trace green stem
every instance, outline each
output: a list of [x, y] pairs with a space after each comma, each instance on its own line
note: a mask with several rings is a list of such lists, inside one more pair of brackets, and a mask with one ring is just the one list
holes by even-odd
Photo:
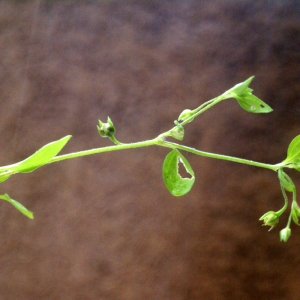
[[276, 212], [279, 217], [282, 213], [283, 214], [286, 209], [288, 205], [288, 198], [285, 190], [283, 186], [280, 183], [282, 193], [284, 198], [284, 205], [280, 210]]
[[47, 163], [52, 163], [60, 161], [89, 155], [100, 153], [115, 151], [128, 149], [139, 148], [148, 146], [157, 145], [158, 143], [158, 139], [156, 138], [154, 139], [140, 142], [132, 143], [124, 143], [117, 145], [98, 148], [87, 150], [80, 151], [54, 157]]
[[218, 159], [235, 162], [262, 168], [270, 169], [274, 171], [278, 171], [276, 165], [267, 164], [254, 161], [235, 157], [207, 152], [202, 151], [182, 145], [176, 143], [164, 141], [164, 142], [160, 143], [160, 145], [166, 147], [174, 149], [179, 149], [196, 154], [197, 155]]
[[194, 110], [192, 111], [196, 113], [191, 116], [191, 117], [180, 123], [180, 125], [184, 126], [196, 117], [204, 112], [221, 101], [227, 99], [222, 95], [219, 96], [208, 101], [204, 103]]
[[198, 155], [218, 159], [240, 163], [253, 166], [270, 169], [275, 171], [278, 169], [273, 165], [267, 164], [249, 160], [223, 155], [207, 152], [202, 151], [182, 145], [176, 143], [165, 141], [159, 137], [154, 139], [141, 142], [131, 143], [126, 143], [118, 145], [111, 146], [93, 149], [76, 152], [58, 156], [55, 157], [50, 160], [49, 163], [52, 163], [73, 158], [90, 155], [100, 153], [115, 151], [129, 149], [138, 148], [155, 145], [161, 146], [173, 149], [178, 149], [186, 151]]
[[[202, 104], [198, 107], [192, 111], [193, 113], [190, 117], [180, 123], [178, 124], [182, 126], [183, 126], [187, 124], [194, 120], [194, 118], [201, 114], [218, 103], [223, 100], [228, 99], [228, 96], [224, 96], [223, 94], [206, 102]], [[164, 138], [170, 136], [172, 136], [171, 132], [176, 129], [177, 125], [176, 126], [165, 132], [159, 135], [158, 138]], [[176, 120], [175, 123], [176, 125]]]
[[292, 211], [289, 216], [286, 228], [290, 228], [290, 226], [292, 218]]

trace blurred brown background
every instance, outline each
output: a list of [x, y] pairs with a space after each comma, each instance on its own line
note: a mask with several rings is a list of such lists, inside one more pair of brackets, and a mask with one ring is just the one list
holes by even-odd
[[[0, 1], [0, 162], [3, 166], [23, 159], [45, 144], [69, 134], [73, 136], [64, 153], [112, 144], [98, 136], [96, 128], [98, 119], [104, 121], [110, 115], [117, 129], [117, 138], [124, 143], [152, 138], [173, 126], [173, 121], [184, 108], [194, 108], [253, 75], [257, 75], [251, 86], [255, 94], [273, 107], [274, 112], [267, 115], [248, 114], [232, 100], [219, 104], [186, 127], [185, 144], [204, 150], [276, 164], [285, 158], [287, 147], [292, 138], [300, 133], [300, 2], [294, 1], [41, 1]], [[35, 212], [35, 220], [28, 220], [7, 203], [0, 203], [0, 300], [44, 300], [149, 299], [153, 300], [224, 299], [291, 299], [300, 300], [300, 229], [293, 225], [291, 237], [287, 244], [279, 242], [279, 230], [286, 226], [287, 214], [282, 218], [279, 226], [269, 233], [257, 219], [268, 210], [278, 210], [283, 203], [276, 173], [267, 170], [185, 154], [196, 172], [196, 183], [190, 194], [183, 197], [172, 197], [163, 185], [161, 167], [168, 150], [161, 148], [144, 148], [80, 158], [47, 166], [27, 175], [17, 175], [1, 185], [1, 194], [6, 193]], [[291, 175], [300, 188], [299, 175], [290, 171]]]

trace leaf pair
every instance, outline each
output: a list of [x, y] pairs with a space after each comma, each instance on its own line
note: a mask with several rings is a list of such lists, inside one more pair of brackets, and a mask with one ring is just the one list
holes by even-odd
[[253, 113], [268, 113], [273, 111], [272, 108], [260, 99], [252, 94], [252, 89], [248, 87], [252, 80], [253, 80], [254, 76], [252, 76], [243, 82], [236, 85], [232, 88], [225, 92], [224, 95], [229, 98], [235, 98], [238, 102], [241, 107], [248, 112]]

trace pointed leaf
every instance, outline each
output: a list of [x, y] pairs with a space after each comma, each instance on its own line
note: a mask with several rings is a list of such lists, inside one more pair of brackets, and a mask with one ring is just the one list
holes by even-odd
[[[193, 185], [195, 180], [194, 172], [191, 167], [189, 163], [183, 155], [176, 149], [174, 149], [167, 155], [164, 161], [163, 168], [163, 178], [166, 186], [172, 195], [176, 196], [180, 196], [184, 195], [189, 192]], [[191, 174], [191, 178], [182, 178], [179, 172], [179, 163], [182, 163], [187, 173]]]
[[1, 183], [5, 181], [10, 178], [11, 175], [6, 175], [0, 174], [0, 183]]
[[243, 82], [237, 84], [233, 87], [225, 92], [224, 94], [228, 94], [235, 93], [236, 95], [240, 95], [240, 94], [244, 93], [244, 92], [248, 87], [254, 78], [254, 76], [252, 76]]
[[296, 163], [299, 162], [300, 158], [300, 134], [293, 139], [289, 145], [287, 152], [287, 158], [283, 161], [286, 162], [292, 162]]
[[48, 163], [51, 159], [57, 155], [66, 144], [71, 137], [70, 135], [67, 136], [57, 141], [52, 142], [44, 146], [37, 151], [32, 155], [24, 160], [20, 162], [6, 167], [6, 170], [12, 170], [18, 172], [25, 173], [30, 172]]
[[248, 95], [238, 97], [236, 98], [241, 107], [245, 110], [252, 113], [268, 113], [273, 111], [273, 109], [268, 105], [257, 97], [251, 94], [246, 94]]
[[5, 181], [10, 178], [10, 177], [13, 173], [13, 172], [5, 170], [0, 170], [0, 183]]
[[30, 211], [26, 208], [20, 203], [15, 200], [11, 199], [8, 194], [2, 194], [4, 195], [0, 195], [0, 199], [7, 201], [10, 203], [18, 210], [23, 214], [29, 218], [32, 219], [34, 218], [33, 212]]

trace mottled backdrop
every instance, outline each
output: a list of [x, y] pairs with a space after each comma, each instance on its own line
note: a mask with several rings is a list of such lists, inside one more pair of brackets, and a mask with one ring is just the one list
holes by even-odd
[[[201, 149], [275, 164], [285, 158], [287, 145], [300, 131], [300, 5], [299, 1], [91, 1], [0, 1], [0, 162], [3, 166], [23, 159], [45, 144], [69, 134], [73, 136], [63, 153], [108, 145], [111, 141], [99, 138], [96, 127], [99, 118], [104, 121], [110, 115], [117, 129], [117, 138], [126, 143], [152, 138], [173, 126], [173, 121], [184, 108], [194, 108], [252, 75], [257, 75], [251, 86], [259, 97], [273, 107], [274, 113], [266, 115], [252, 115], [243, 111], [233, 99], [220, 104], [186, 126], [185, 144]], [[279, 242], [279, 230], [286, 225], [287, 216], [282, 217], [279, 226], [269, 233], [257, 219], [267, 211], [279, 209], [283, 203], [276, 173], [267, 170], [185, 154], [195, 170], [196, 182], [192, 192], [183, 197], [172, 197], [164, 186], [161, 176], [161, 167], [168, 150], [161, 148], [144, 148], [80, 158], [47, 166], [29, 174], [15, 176], [1, 185], [1, 194], [7, 193], [35, 212], [35, 220], [27, 219], [5, 202], [0, 203], [0, 300], [115, 300], [185, 300], [196, 299], [231, 300], [300, 299], [300, 229], [293, 225], [291, 238], [287, 244]], [[299, 174], [290, 172], [293, 178], [300, 188]]]

